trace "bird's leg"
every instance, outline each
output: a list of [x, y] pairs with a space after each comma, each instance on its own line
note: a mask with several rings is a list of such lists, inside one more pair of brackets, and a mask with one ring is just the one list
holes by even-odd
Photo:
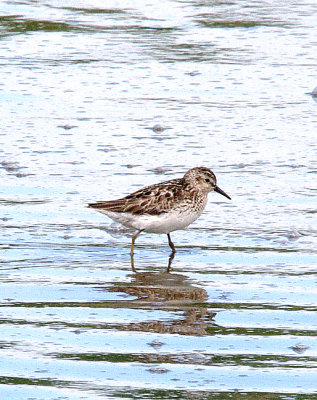
[[143, 230], [141, 230], [137, 231], [132, 237], [132, 240], [130, 252], [131, 257], [133, 257], [133, 254], [135, 241], [138, 236], [142, 231]]
[[143, 230], [140, 230], [138, 231], [132, 236], [132, 240], [130, 252], [131, 262], [131, 267], [133, 272], [137, 272], [136, 271], [134, 267], [134, 256], [133, 258], [134, 254], [133, 252], [134, 248], [134, 244], [137, 237], [142, 231]]
[[169, 245], [172, 250], [173, 255], [176, 251], [175, 247], [172, 241], [169, 233], [167, 233], [168, 241]]
[[167, 233], [168, 241], [170, 247], [172, 251], [169, 257], [168, 267], [167, 268], [167, 272], [170, 272], [172, 262], [174, 258], [176, 250], [174, 245], [172, 241], [169, 233]]

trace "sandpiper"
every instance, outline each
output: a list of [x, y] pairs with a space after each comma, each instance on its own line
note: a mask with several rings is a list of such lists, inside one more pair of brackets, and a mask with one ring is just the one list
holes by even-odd
[[214, 191], [219, 193], [231, 200], [230, 196], [217, 186], [217, 182], [215, 174], [209, 169], [205, 167], [196, 167], [187, 171], [183, 177], [184, 178], [174, 179], [148, 186], [117, 200], [101, 201], [94, 203], [88, 205], [93, 208], [125, 226], [138, 230], [132, 237], [131, 250], [130, 248], [131, 260], [133, 257], [134, 245], [137, 237], [141, 232], [145, 232], [161, 234], [167, 234], [168, 242], [173, 254], [176, 250], [170, 236], [171, 232], [185, 228], [197, 219], [201, 214], [205, 208], [207, 201], [207, 196], [209, 192]]

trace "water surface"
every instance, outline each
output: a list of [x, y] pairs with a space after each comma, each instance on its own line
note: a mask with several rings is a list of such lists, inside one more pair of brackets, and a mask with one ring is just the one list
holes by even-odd
[[[1, 113], [0, 152], [1, 263], [0, 326], [1, 363], [0, 388], [3, 397], [13, 399], [189, 399], [315, 399], [317, 390], [316, 189], [316, 104], [310, 94], [316, 85], [315, 28], [316, 5], [309, 1], [285, 3], [176, 1], [156, 2], [130, 1], [88, 2], [52, 1], [3, 1], [0, 22]], [[138, 237], [135, 252], [136, 273], [131, 270], [129, 252], [131, 232], [85, 206], [90, 202], [120, 197], [145, 185], [182, 176], [187, 169], [201, 165], [209, 167], [216, 173], [219, 186], [232, 197], [232, 202], [212, 193], [204, 215], [186, 230], [171, 234], [177, 250], [170, 273], [166, 272], [170, 252], [165, 235], [144, 234]]]

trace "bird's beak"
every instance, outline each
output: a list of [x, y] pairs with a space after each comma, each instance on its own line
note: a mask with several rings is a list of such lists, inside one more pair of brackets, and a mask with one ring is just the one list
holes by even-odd
[[214, 190], [215, 192], [219, 193], [224, 196], [230, 200], [231, 200], [231, 197], [228, 195], [221, 189], [217, 186], [216, 186]]

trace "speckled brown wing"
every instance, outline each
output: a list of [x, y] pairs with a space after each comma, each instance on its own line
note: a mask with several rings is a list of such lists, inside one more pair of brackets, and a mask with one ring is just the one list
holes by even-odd
[[116, 212], [128, 212], [137, 215], [141, 215], [145, 214], [152, 215], [158, 215], [167, 212], [173, 208], [175, 204], [179, 202], [180, 197], [184, 197], [183, 179], [176, 179], [149, 186], [139, 190], [120, 199], [111, 201], [102, 201], [88, 205], [90, 207], [99, 210], [106, 210]]

